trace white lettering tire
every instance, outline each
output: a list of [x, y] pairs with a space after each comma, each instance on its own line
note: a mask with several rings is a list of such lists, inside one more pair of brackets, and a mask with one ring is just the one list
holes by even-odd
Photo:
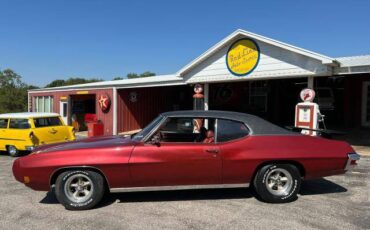
[[90, 209], [97, 205], [101, 200], [104, 194], [104, 180], [103, 176], [96, 172], [88, 170], [72, 170], [61, 173], [58, 177], [56, 181], [55, 188], [55, 193], [58, 200], [66, 209], [71, 210], [83, 210]]
[[271, 203], [285, 203], [293, 201], [297, 199], [297, 195], [300, 189], [301, 183], [301, 176], [299, 171], [295, 165], [289, 164], [269, 164], [264, 166], [256, 173], [253, 183], [254, 189], [260, 199], [263, 201]]

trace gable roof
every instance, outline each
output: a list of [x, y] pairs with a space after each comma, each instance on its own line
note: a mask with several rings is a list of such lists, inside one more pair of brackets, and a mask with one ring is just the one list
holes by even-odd
[[182, 76], [190, 70], [212, 55], [232, 41], [241, 36], [246, 36], [253, 39], [284, 49], [318, 60], [322, 62], [322, 64], [329, 65], [336, 65], [336, 60], [330, 57], [323, 55], [307, 50], [285, 43], [266, 37], [253, 33], [244, 30], [238, 29], [228, 36], [216, 44], [208, 50], [188, 64], [181, 69], [177, 73], [178, 76]]

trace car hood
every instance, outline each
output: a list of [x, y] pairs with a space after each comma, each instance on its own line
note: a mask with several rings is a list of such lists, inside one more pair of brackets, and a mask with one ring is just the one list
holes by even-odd
[[100, 137], [88, 138], [76, 141], [62, 143], [56, 144], [44, 145], [36, 148], [33, 152], [34, 153], [42, 153], [60, 151], [72, 150], [81, 149], [95, 148], [112, 147], [116, 147], [130, 146], [135, 144], [136, 142], [132, 141], [130, 137], [114, 136], [102, 136], [104, 137]]

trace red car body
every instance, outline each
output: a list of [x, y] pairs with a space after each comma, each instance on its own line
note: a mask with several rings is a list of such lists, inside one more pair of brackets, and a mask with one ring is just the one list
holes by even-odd
[[117, 136], [93, 138], [64, 144], [45, 146], [37, 149], [35, 153], [16, 160], [13, 166], [13, 172], [16, 179], [34, 190], [48, 191], [55, 182], [58, 171], [73, 168], [90, 168], [98, 171], [103, 174], [111, 191], [122, 188], [161, 186], [223, 184], [230, 184], [249, 183], [257, 169], [268, 162], [290, 162], [298, 167], [304, 180], [345, 173], [349, 164], [356, 164], [355, 160], [350, 162], [348, 154], [355, 152], [350, 145], [345, 142], [301, 135], [286, 135], [276, 136], [272, 135], [260, 136], [249, 136], [225, 143], [163, 143], [159, 146], [134, 140], [129, 137], [121, 137]]
[[359, 158], [350, 145], [344, 142], [325, 139], [320, 137], [312, 137], [290, 132], [253, 115], [220, 111], [178, 111], [162, 114], [139, 133], [131, 137], [114, 136], [93, 138], [72, 142], [39, 147], [30, 155], [16, 160], [13, 165], [13, 173], [16, 179], [34, 190], [48, 191], [54, 188], [57, 200], [69, 210], [82, 210], [91, 208], [98, 204], [107, 188], [110, 192], [221, 187], [242, 187], [251, 183], [257, 194], [264, 201], [274, 203], [290, 202], [297, 198], [302, 179], [310, 179], [344, 173], [355, 165]]

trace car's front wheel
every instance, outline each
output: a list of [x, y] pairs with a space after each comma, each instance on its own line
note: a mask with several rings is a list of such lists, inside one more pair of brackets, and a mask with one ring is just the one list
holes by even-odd
[[67, 171], [60, 174], [57, 178], [55, 186], [55, 193], [58, 200], [66, 209], [71, 210], [84, 210], [92, 208], [100, 202], [104, 194], [104, 178], [98, 173], [93, 171], [87, 170], [74, 170], [72, 171]]
[[301, 181], [301, 176], [299, 171], [295, 165], [289, 164], [269, 164], [262, 167], [256, 174], [254, 180], [254, 188], [256, 192], [260, 199], [267, 202], [274, 203], [283, 203], [290, 202], [297, 199], [297, 195], [300, 189]]

